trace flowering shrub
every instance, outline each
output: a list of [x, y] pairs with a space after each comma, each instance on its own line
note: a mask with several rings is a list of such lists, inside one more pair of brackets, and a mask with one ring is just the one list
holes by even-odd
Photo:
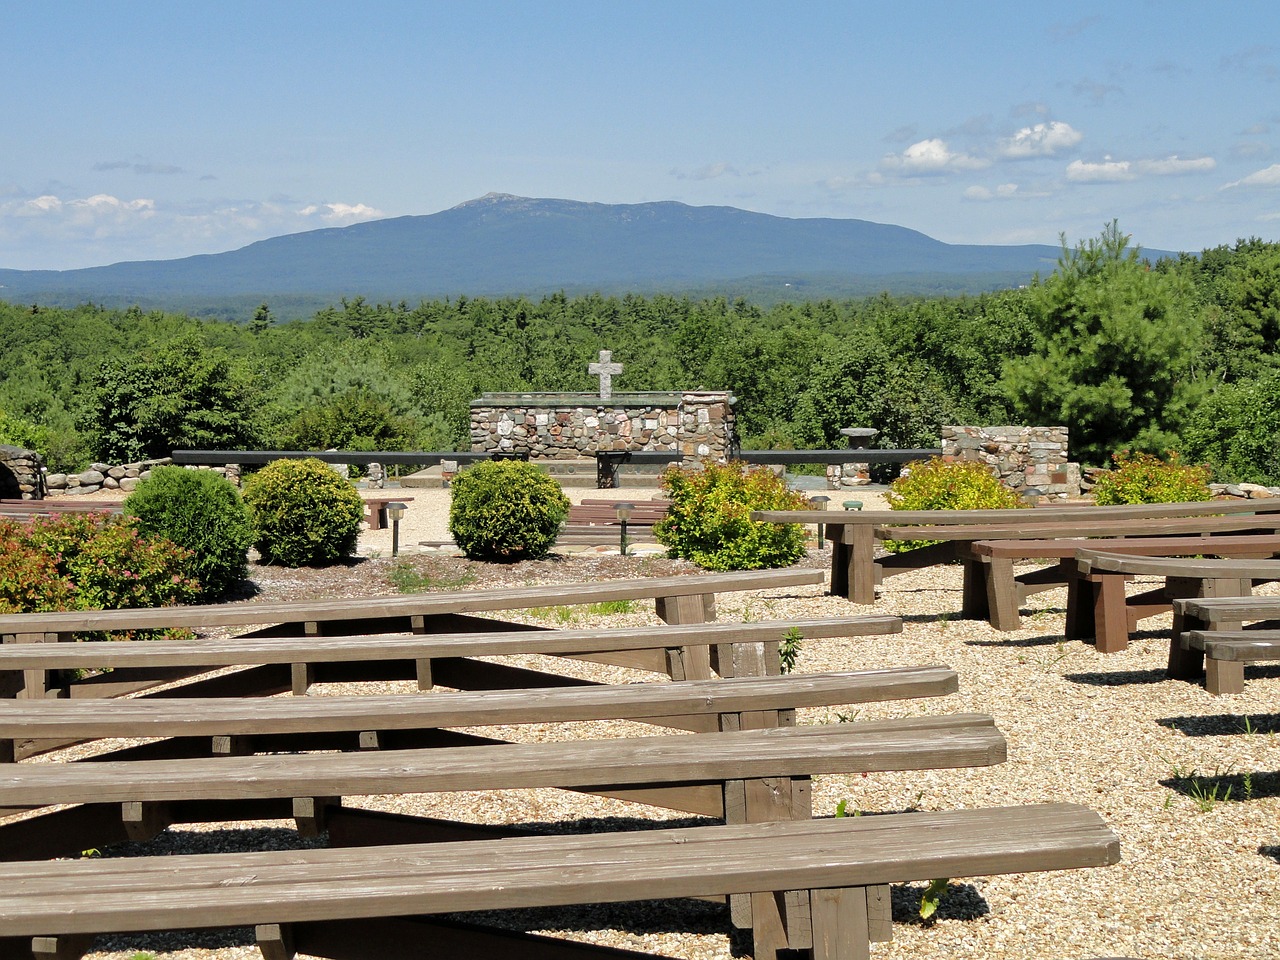
[[751, 469], [744, 464], [732, 462], [725, 464], [708, 463], [696, 471], [671, 467], [661, 476], [661, 489], [672, 501], [666, 517], [654, 526], [655, 537], [668, 549], [670, 556], [688, 559], [702, 567], [713, 570], [757, 569], [787, 566], [796, 562], [804, 553], [805, 529], [799, 524], [776, 524], [752, 521], [748, 516], [752, 510], [801, 510], [811, 506], [805, 495], [788, 490], [783, 479], [767, 469]]
[[[954, 510], [1019, 508], [1027, 506], [1014, 491], [1007, 487], [984, 464], [972, 461], [949, 461], [936, 457], [924, 462], [912, 464], [909, 471], [891, 484], [886, 498], [892, 510]], [[901, 541], [885, 540], [883, 546], [891, 552], [900, 552], [932, 544], [938, 541]]]
[[0, 612], [9, 613], [149, 607], [193, 602], [200, 596], [200, 585], [190, 574], [192, 553], [166, 540], [141, 536], [131, 522], [121, 517], [91, 514], [36, 519], [32, 524], [0, 523]]
[[1115, 468], [1100, 475], [1093, 489], [1094, 500], [1099, 505], [1190, 502], [1209, 501], [1213, 496], [1207, 485], [1210, 473], [1209, 468], [1182, 463], [1177, 452], [1169, 452], [1167, 461], [1151, 454], [1122, 451], [1112, 456]]

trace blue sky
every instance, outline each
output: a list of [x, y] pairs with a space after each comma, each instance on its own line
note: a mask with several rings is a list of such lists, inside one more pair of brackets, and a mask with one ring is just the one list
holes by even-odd
[[1280, 232], [1280, 3], [1260, 2], [946, 3], [579, 2], [220, 1], [212, 3], [43, 0], [6, 5], [0, 63], [5, 148], [0, 153], [0, 267], [56, 269], [226, 251], [266, 237], [384, 217], [433, 213], [492, 191], [610, 203], [676, 200], [695, 205], [727, 205], [788, 217], [856, 218], [904, 225], [954, 243], [1072, 242], [1095, 235], [1112, 218], [1143, 247], [1192, 250]]

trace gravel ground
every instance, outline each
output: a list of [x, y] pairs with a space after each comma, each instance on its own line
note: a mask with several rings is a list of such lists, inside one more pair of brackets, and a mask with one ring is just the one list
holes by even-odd
[[[718, 615], [728, 620], [890, 613], [904, 618], [901, 636], [805, 642], [796, 670], [811, 672], [945, 662], [960, 674], [960, 693], [949, 698], [802, 712], [801, 723], [976, 710], [991, 713], [1009, 741], [1009, 762], [986, 769], [822, 777], [814, 784], [815, 815], [831, 815], [840, 801], [858, 812], [943, 809], [1054, 801], [1078, 801], [1096, 809], [1121, 837], [1123, 861], [1111, 868], [952, 881], [935, 921], [925, 924], [910, 918], [922, 888], [895, 889], [895, 940], [871, 949], [876, 960], [1132, 957], [1225, 960], [1280, 957], [1280, 666], [1250, 668], [1244, 694], [1212, 698], [1198, 685], [1164, 679], [1169, 617], [1147, 620], [1128, 651], [1105, 656], [1063, 637], [1064, 590], [1034, 596], [1021, 630], [1004, 633], [960, 619], [960, 570], [952, 566], [890, 578], [874, 608], [853, 605], [813, 587], [722, 597]], [[363, 534], [360, 551], [370, 559], [322, 571], [253, 570], [263, 598], [394, 592], [386, 577], [394, 565], [410, 568], [438, 587], [572, 581], [688, 571], [683, 562], [589, 552], [509, 567], [480, 566], [448, 555], [410, 553], [417, 540], [446, 538], [447, 491], [417, 489], [400, 532], [406, 555], [391, 561], [389, 531]], [[525, 928], [679, 958], [725, 958], [735, 955], [721, 907], [684, 906], [675, 914], [639, 907], [548, 911], [513, 918]], [[359, 805], [498, 823], [551, 823], [583, 817], [661, 820], [669, 814], [642, 806], [551, 791], [516, 791], [501, 794], [359, 798]], [[246, 932], [112, 940], [96, 957], [126, 958], [139, 949], [190, 960], [257, 956]], [[297, 844], [295, 836], [277, 823], [172, 829], [146, 848], [149, 852], [227, 848], [231, 844]], [[632, 735], [642, 728], [623, 723], [504, 729], [498, 734], [523, 739]], [[526, 619], [555, 624], [586, 623], [587, 613], [553, 609], [526, 614]], [[590, 620], [617, 626], [657, 622], [646, 610]], [[617, 682], [638, 678], [626, 670], [580, 666], [581, 675]], [[830, 553], [812, 548], [804, 563], [825, 568]], [[619, 499], [646, 499], [653, 491], [613, 490]], [[355, 688], [327, 687], [319, 695], [353, 692]], [[874, 494], [862, 494], [869, 509], [878, 503]], [[574, 500], [598, 491], [567, 491]]]

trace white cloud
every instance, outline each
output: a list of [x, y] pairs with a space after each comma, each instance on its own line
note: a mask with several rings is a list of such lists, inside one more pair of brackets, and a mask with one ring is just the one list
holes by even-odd
[[1139, 171], [1143, 173], [1160, 176], [1180, 175], [1204, 172], [1214, 169], [1217, 162], [1211, 157], [1185, 159], [1173, 155], [1165, 159], [1140, 161], [1137, 166]]
[[1275, 164], [1253, 173], [1239, 180], [1224, 185], [1221, 189], [1228, 189], [1238, 187], [1271, 187], [1280, 186], [1280, 164]]
[[1061, 121], [1051, 121], [1046, 123], [1038, 123], [1021, 129], [1012, 136], [1001, 141], [999, 147], [999, 153], [1002, 157], [1010, 159], [1022, 159], [1036, 157], [1052, 156], [1077, 145], [1084, 139], [1083, 135], [1069, 124]]
[[325, 203], [321, 204], [309, 204], [297, 212], [303, 217], [318, 217], [325, 222], [334, 223], [352, 223], [384, 217], [385, 213], [364, 204]]
[[723, 161], [713, 163], [688, 171], [681, 170], [673, 168], [670, 172], [676, 179], [701, 181], [719, 178], [725, 176], [741, 176], [740, 171], [730, 163]]
[[994, 189], [983, 186], [972, 186], [963, 191], [963, 197], [968, 200], [977, 201], [988, 201], [1014, 198], [1018, 193], [1018, 185], [1014, 183], [998, 184]]
[[1075, 182], [1098, 183], [1133, 181], [1136, 176], [1129, 161], [1116, 161], [1108, 157], [1101, 162], [1087, 162], [1079, 160], [1072, 161], [1067, 167], [1066, 173], [1067, 179]]
[[958, 153], [951, 150], [945, 141], [937, 138], [931, 138], [914, 143], [900, 154], [891, 154], [884, 157], [880, 164], [883, 169], [900, 172], [905, 175], [936, 175], [955, 171], [983, 169], [990, 165], [989, 161], [963, 153]]
[[53, 195], [43, 195], [29, 200], [0, 205], [0, 215], [6, 214], [21, 217], [59, 217], [79, 222], [95, 219], [117, 219], [134, 217], [149, 218], [155, 213], [155, 201], [148, 199], [122, 200], [106, 194], [98, 194], [87, 198], [63, 200]]

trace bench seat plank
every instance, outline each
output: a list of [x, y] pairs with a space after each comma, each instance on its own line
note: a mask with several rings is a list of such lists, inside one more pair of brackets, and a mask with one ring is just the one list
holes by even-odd
[[606, 740], [588, 740], [363, 753], [236, 756], [199, 759], [7, 764], [0, 768], [0, 806], [42, 806], [47, 804], [416, 793], [547, 787], [578, 788], [610, 784], [694, 783], [755, 778], [988, 765], [1005, 761], [1005, 742], [988, 715], [963, 714], [926, 718]]
[[1191, 646], [1203, 650], [1214, 659], [1236, 661], [1280, 660], [1280, 631], [1273, 630], [1225, 631], [1206, 631], [1192, 630], [1185, 635]]
[[558, 585], [554, 584], [446, 592], [291, 602], [250, 602], [119, 610], [56, 612], [0, 615], [0, 635], [187, 627], [239, 626], [270, 623], [326, 622], [459, 613], [485, 612], [560, 604], [585, 604], [618, 600], [692, 596], [817, 584], [824, 581], [823, 570], [794, 568], [632, 579]]
[[408, 729], [612, 719], [655, 719], [699, 713], [712, 714], [849, 704], [946, 695], [958, 691], [958, 675], [945, 665], [850, 672], [656, 683], [446, 693], [423, 696], [374, 695], [337, 697], [141, 699], [93, 701], [53, 700], [0, 700], [0, 738], [32, 737], [106, 738], [200, 736]]
[[567, 656], [577, 653], [649, 649], [689, 645], [776, 641], [792, 626], [806, 638], [875, 635], [901, 632], [901, 619], [888, 616], [857, 617], [769, 622], [698, 624], [611, 629], [493, 631], [444, 634], [391, 633], [351, 637], [329, 636], [199, 638], [182, 641], [115, 641], [110, 643], [6, 644], [0, 647], [0, 670], [138, 666], [231, 666], [251, 664], [365, 660], [372, 657], [405, 659], [528, 654]]
[[6, 864], [0, 899], [0, 937], [136, 931], [401, 915], [754, 892], [867, 886], [927, 879], [1101, 866], [1119, 862], [1119, 840], [1095, 812], [1069, 803], [857, 818], [655, 830], [620, 834], [481, 840], [458, 843]]
[[1033, 515], [1024, 522], [1006, 525], [950, 525], [884, 526], [875, 528], [875, 535], [882, 540], [1009, 540], [1030, 539], [1142, 537], [1253, 530], [1280, 531], [1280, 516], [1272, 514], [1265, 516], [1222, 516], [1155, 518], [1119, 520], [1075, 520], [1044, 523]]

